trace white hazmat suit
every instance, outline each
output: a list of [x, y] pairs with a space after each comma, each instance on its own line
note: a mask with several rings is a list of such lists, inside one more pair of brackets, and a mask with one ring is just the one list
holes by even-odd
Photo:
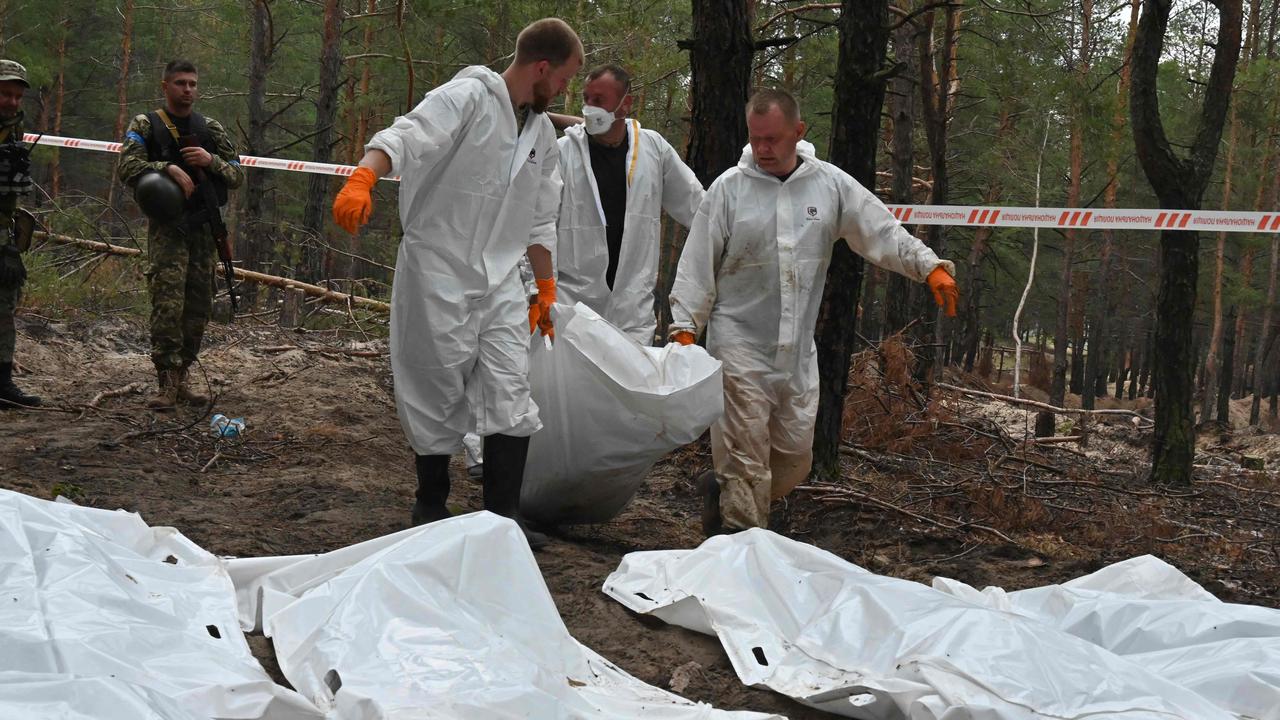
[[954, 276], [954, 266], [904, 230], [885, 206], [869, 191], [840, 169], [815, 157], [812, 144], [802, 141], [797, 149], [802, 162], [785, 182], [757, 167], [749, 146], [737, 164], [714, 181], [696, 216], [679, 263], [671, 296], [672, 332], [706, 330], [708, 351], [723, 363], [726, 413], [712, 427], [713, 463], [721, 486], [720, 515], [726, 528], [767, 527], [770, 500], [784, 496], [809, 474], [819, 386], [814, 332], [834, 243], [842, 237], [852, 250], [876, 265], [921, 282], [939, 265]]
[[628, 120], [627, 189], [625, 222], [613, 289], [608, 288], [606, 276], [609, 260], [605, 226], [605, 215], [590, 158], [588, 134], [582, 124], [569, 127], [559, 141], [561, 189], [555, 256], [558, 302], [570, 305], [581, 302], [643, 345], [652, 345], [657, 325], [654, 303], [661, 235], [661, 216], [663, 209], [686, 228], [690, 225], [705, 194], [702, 185], [660, 133], [640, 127], [638, 120]]
[[373, 137], [365, 149], [380, 149], [391, 158], [392, 172], [401, 174], [399, 206], [404, 235], [398, 250], [391, 311], [391, 356], [398, 414], [407, 438], [418, 455], [449, 455], [459, 450], [464, 432], [528, 436], [540, 428], [536, 405], [531, 401], [527, 379], [528, 303], [516, 264], [532, 243], [553, 249], [559, 189], [555, 129], [543, 114], [530, 114], [521, 132], [503, 77], [484, 66], [463, 68], [451, 81], [429, 92], [419, 105]]

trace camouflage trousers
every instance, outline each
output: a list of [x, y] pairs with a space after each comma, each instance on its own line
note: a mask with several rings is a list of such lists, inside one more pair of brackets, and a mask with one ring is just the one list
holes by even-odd
[[192, 364], [197, 358], [206, 326], [211, 314], [214, 288], [215, 248], [206, 228], [189, 230], [181, 226], [156, 226], [149, 229], [149, 247], [150, 267], [147, 274], [151, 297], [151, 350], [153, 362], [158, 369], [177, 369]]
[[21, 285], [10, 287], [0, 286], [0, 363], [8, 363], [13, 362], [16, 338], [16, 332], [14, 319], [21, 292]]

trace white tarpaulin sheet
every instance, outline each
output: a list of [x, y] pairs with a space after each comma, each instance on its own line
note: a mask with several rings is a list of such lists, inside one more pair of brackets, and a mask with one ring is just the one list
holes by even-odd
[[238, 626], [234, 588], [220, 561], [171, 528], [150, 528], [135, 514], [46, 501], [0, 489], [0, 717], [33, 720], [44, 718], [193, 718], [296, 720], [320, 718], [321, 714], [298, 695], [274, 683], [253, 656]]
[[1240, 717], [1280, 720], [1280, 610], [1222, 602], [1175, 568], [1153, 556], [1143, 556], [1117, 563], [1066, 583], [1007, 593], [999, 588], [985, 588], [981, 593], [958, 581], [938, 577], [933, 584], [935, 588], [978, 603], [1020, 614], [1050, 627], [1096, 644], [1208, 699]]
[[[718, 636], [743, 683], [769, 688], [816, 708], [852, 718], [928, 720], [998, 720], [1111, 718], [1127, 720], [1229, 720], [1235, 717], [1217, 694], [1196, 692], [1203, 686], [1264, 689], [1277, 670], [1262, 646], [1239, 658], [1220, 652], [1216, 663], [1204, 662], [1200, 686], [1178, 671], [1179, 657], [1167, 655], [1135, 662], [1106, 647], [1108, 639], [1142, 652], [1177, 653], [1181, 641], [1215, 643], [1243, 635], [1265, 647], [1276, 612], [1248, 607], [1225, 632], [1200, 623], [1208, 617], [1143, 615], [1143, 609], [1102, 617], [1085, 606], [1049, 609], [1043, 617], [1019, 610], [1017, 598], [1002, 605], [970, 588], [946, 592], [908, 581], [876, 575], [812, 546], [759, 529], [710, 539], [695, 550], [630, 553], [605, 583], [604, 591], [627, 607], [697, 631]], [[1117, 587], [1143, 588], [1148, 581], [1132, 574], [1112, 573]], [[1166, 591], [1194, 597], [1193, 583], [1165, 577]], [[1054, 605], [1044, 601], [1053, 591], [1027, 591], [1027, 607]], [[1191, 600], [1207, 610], [1218, 604], [1201, 596]], [[1257, 717], [1274, 718], [1274, 705], [1262, 711]]]
[[521, 512], [535, 521], [550, 524], [599, 523], [614, 518], [634, 496], [652, 466], [668, 452], [697, 439], [723, 412], [723, 393], [720, 363], [699, 347], [670, 344], [663, 348], [643, 347], [583, 304], [555, 306], [556, 340], [551, 346], [536, 332], [530, 345], [530, 385], [544, 427], [531, 439], [521, 500]]
[[521, 531], [509, 520], [485, 512], [444, 520], [320, 556], [228, 561], [239, 592], [242, 622], [249, 627], [260, 619], [265, 633], [273, 639], [281, 669], [292, 685], [336, 720], [431, 718], [479, 719], [524, 718], [538, 719], [741, 720], [769, 718], [755, 713], [719, 711], [642, 683], [575, 641], [564, 626]]

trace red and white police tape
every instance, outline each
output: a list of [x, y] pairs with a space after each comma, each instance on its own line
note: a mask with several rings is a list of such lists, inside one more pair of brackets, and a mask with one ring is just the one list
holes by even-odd
[[[1173, 229], [1224, 232], [1280, 233], [1280, 212], [1256, 212], [1199, 210], [1193, 211], [1146, 209], [1092, 209], [1053, 208], [909, 205], [887, 205], [902, 224], [1035, 228], [1052, 228], [1158, 230]], [[348, 177], [355, 170], [355, 166], [248, 156], [240, 156], [242, 166]], [[42, 145], [118, 153], [122, 143], [27, 133], [24, 139]], [[384, 179], [399, 181], [398, 177]]]

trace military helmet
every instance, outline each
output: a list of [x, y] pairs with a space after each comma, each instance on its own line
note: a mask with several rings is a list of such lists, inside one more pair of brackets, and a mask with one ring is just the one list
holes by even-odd
[[164, 173], [158, 172], [147, 172], [140, 177], [135, 186], [134, 197], [140, 209], [152, 220], [162, 223], [176, 222], [182, 215], [185, 203], [185, 196], [178, 184]]

